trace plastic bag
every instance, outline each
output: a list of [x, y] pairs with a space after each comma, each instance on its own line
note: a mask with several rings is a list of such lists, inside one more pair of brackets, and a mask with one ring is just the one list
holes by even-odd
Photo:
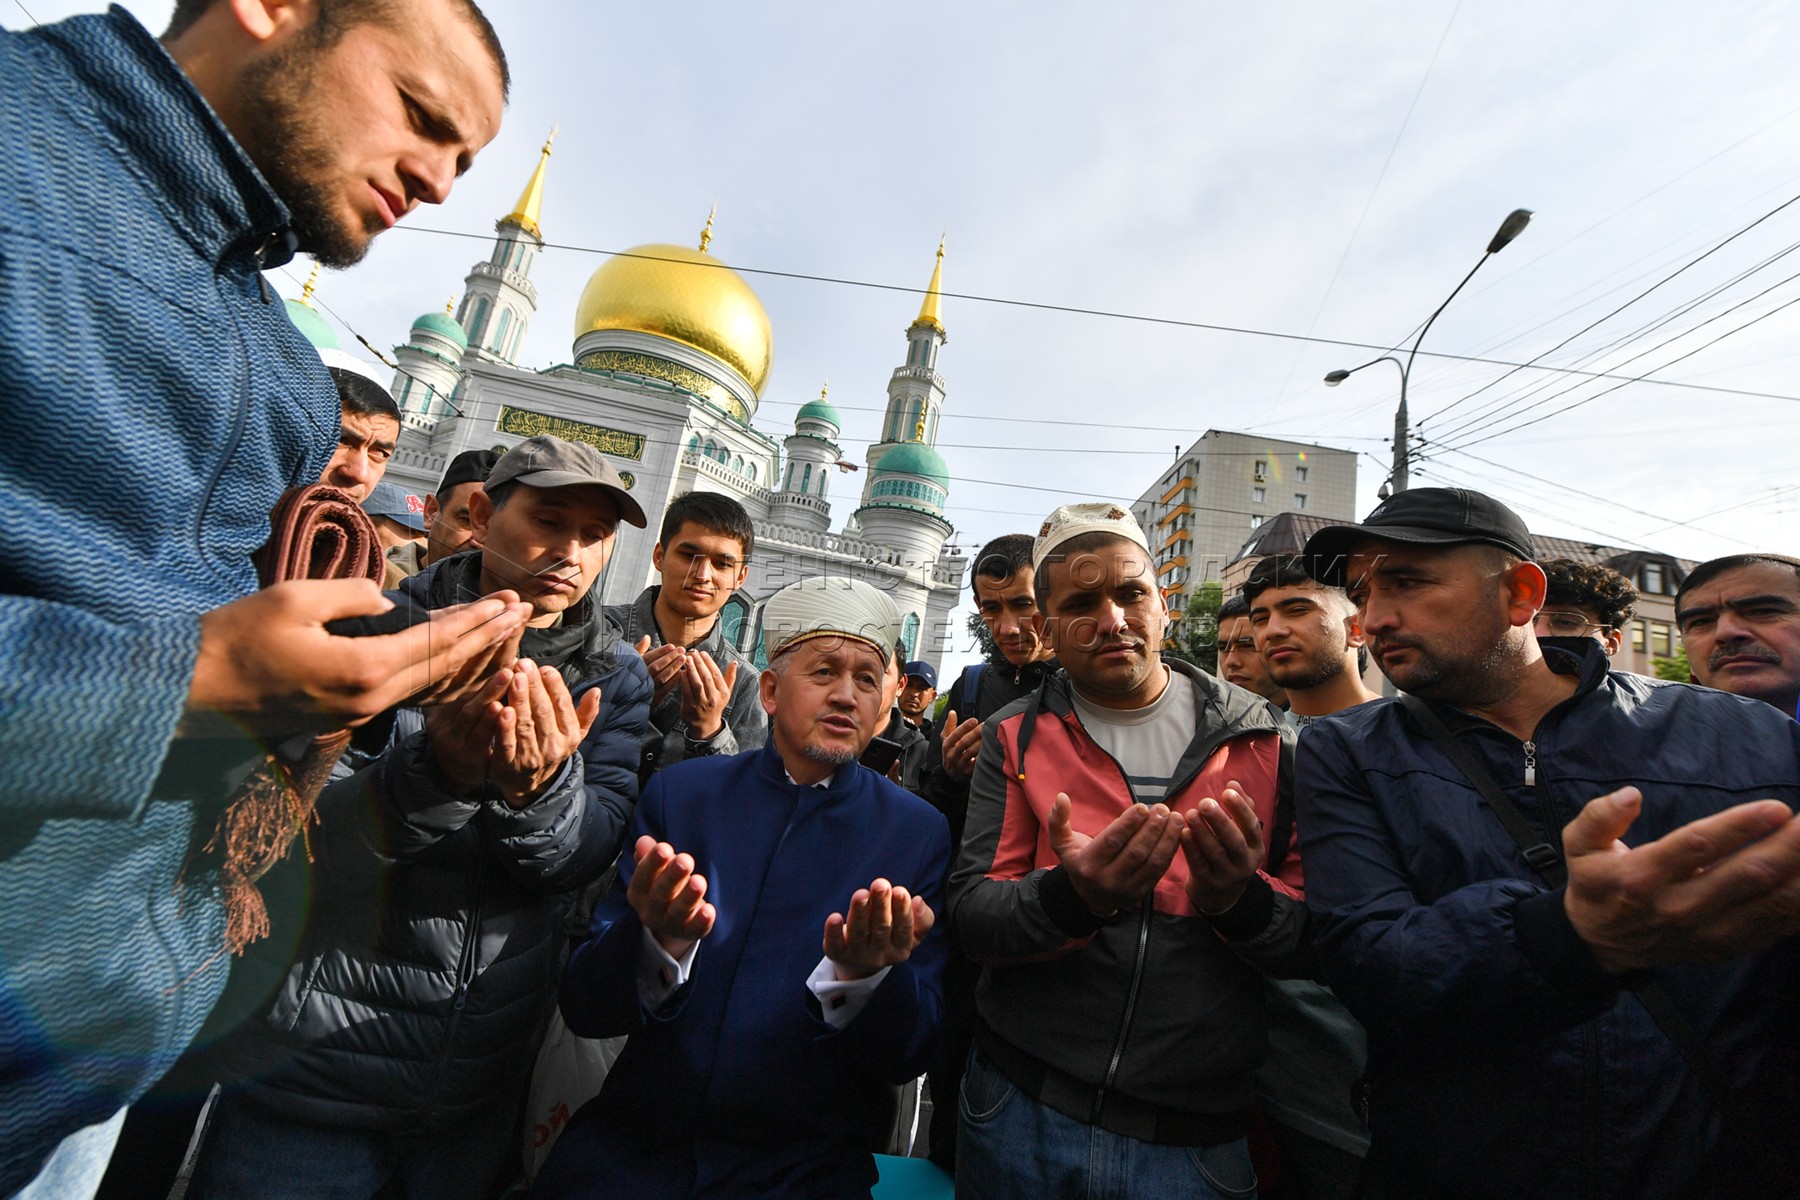
[[523, 1163], [525, 1181], [532, 1182], [559, 1136], [575, 1113], [598, 1093], [613, 1062], [617, 1059], [627, 1039], [623, 1037], [600, 1039], [583, 1038], [570, 1033], [559, 1011], [553, 1011], [533, 1072], [524, 1127]]

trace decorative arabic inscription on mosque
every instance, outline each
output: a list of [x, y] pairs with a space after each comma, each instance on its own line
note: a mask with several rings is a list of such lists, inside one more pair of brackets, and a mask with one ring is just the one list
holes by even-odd
[[601, 350], [588, 352], [577, 361], [578, 366], [585, 369], [622, 373], [661, 381], [708, 400], [741, 422], [748, 425], [749, 415], [743, 403], [717, 382], [690, 368], [647, 354], [616, 350]]
[[636, 460], [642, 459], [646, 441], [646, 436], [509, 406], [503, 406], [496, 424], [497, 431], [526, 438], [547, 435], [590, 445], [609, 455]]

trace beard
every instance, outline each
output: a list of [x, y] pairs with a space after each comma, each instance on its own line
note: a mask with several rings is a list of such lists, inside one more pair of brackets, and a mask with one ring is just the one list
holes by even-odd
[[361, 226], [344, 221], [329, 181], [332, 169], [331, 138], [316, 116], [314, 83], [319, 62], [330, 44], [311, 30], [281, 50], [245, 68], [239, 77], [247, 152], [290, 212], [290, 226], [302, 250], [327, 267], [344, 269], [361, 261], [380, 225], [372, 215]]
[[[1412, 663], [1392, 670], [1378, 658], [1381, 670], [1401, 692], [1467, 707], [1487, 704], [1511, 686], [1510, 674], [1504, 668], [1517, 657], [1518, 647], [1506, 636], [1510, 627], [1498, 614], [1492, 620], [1466, 630], [1456, 643], [1429, 645], [1409, 637], [1398, 641], [1416, 651]], [[1377, 638], [1377, 654], [1384, 642]]]
[[846, 747], [827, 747], [806, 743], [800, 747], [802, 756], [811, 761], [835, 767], [843, 767], [855, 761], [859, 756], [856, 750]]
[[1270, 677], [1283, 688], [1304, 691], [1322, 686], [1340, 677], [1347, 668], [1342, 651], [1335, 656], [1316, 658], [1310, 655], [1297, 664], [1278, 671], [1272, 664], [1269, 669]]

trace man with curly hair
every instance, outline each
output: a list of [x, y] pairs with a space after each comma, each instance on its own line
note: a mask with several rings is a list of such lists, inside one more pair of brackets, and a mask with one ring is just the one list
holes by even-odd
[[1558, 558], [1540, 562], [1549, 583], [1544, 607], [1535, 617], [1534, 630], [1538, 637], [1591, 637], [1601, 643], [1608, 658], [1615, 656], [1622, 645], [1627, 625], [1634, 615], [1638, 591], [1626, 576], [1601, 564]]

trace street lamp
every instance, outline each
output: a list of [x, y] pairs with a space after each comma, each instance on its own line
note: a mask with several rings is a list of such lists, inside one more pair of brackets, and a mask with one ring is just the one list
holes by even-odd
[[1394, 492], [1407, 490], [1409, 475], [1409, 458], [1408, 445], [1410, 433], [1407, 393], [1411, 367], [1421, 342], [1435, 321], [1486, 262], [1523, 232], [1533, 215], [1531, 210], [1520, 208], [1508, 214], [1487, 246], [1483, 255], [1458, 285], [1428, 318], [1413, 341], [1404, 363], [1391, 355], [1384, 355], [1353, 368], [1332, 370], [1324, 378], [1325, 385], [1335, 387], [1356, 372], [1380, 362], [1390, 362], [1400, 371], [1401, 381], [1399, 405], [1396, 411], [1392, 469], [1389, 478], [1382, 484], [1379, 494], [1383, 500]]

